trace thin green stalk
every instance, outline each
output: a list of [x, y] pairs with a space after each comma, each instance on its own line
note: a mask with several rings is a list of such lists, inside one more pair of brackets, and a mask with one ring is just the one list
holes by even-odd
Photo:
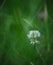
[[50, 50], [50, 44], [49, 33], [48, 22], [48, 14], [47, 10], [47, 6], [46, 3], [44, 9], [45, 7], [44, 11], [45, 9], [44, 13], [45, 15], [44, 20], [45, 28], [46, 36], [45, 34], [46, 39], [47, 51], [48, 53]]
[[46, 51], [45, 54], [46, 52], [45, 59], [46, 65], [47, 65], [48, 57], [50, 50], [50, 39], [49, 34], [48, 21], [48, 16], [47, 5], [45, 3], [44, 10], [44, 16], [45, 14], [44, 19], [45, 28], [45, 32], [46, 44]]

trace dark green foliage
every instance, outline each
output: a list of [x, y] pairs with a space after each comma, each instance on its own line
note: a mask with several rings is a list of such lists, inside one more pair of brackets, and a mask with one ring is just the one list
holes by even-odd
[[[42, 0], [0, 0], [0, 65], [53, 65], [53, 29], [52, 31], [53, 25], [53, 9], [52, 5], [53, 7], [53, 2], [50, 0], [46, 1]], [[38, 38], [40, 42], [40, 44], [34, 46], [30, 44], [30, 42], [27, 36], [27, 35], [30, 30], [39, 30], [41, 34], [41, 36], [42, 37]], [[44, 18], [39, 18], [39, 15], [42, 11], [45, 15], [45, 3], [47, 7], [46, 6], [47, 10], [48, 16], [42, 17]]]

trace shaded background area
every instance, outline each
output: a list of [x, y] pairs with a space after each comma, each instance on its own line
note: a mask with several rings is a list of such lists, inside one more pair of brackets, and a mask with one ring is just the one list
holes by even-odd
[[[53, 65], [53, 29], [52, 31], [53, 23], [53, 19], [52, 21], [53, 17], [53, 9], [52, 5], [53, 7], [53, 2], [50, 0], [46, 1], [40, 0], [0, 0], [0, 65]], [[41, 36], [39, 40], [40, 40], [40, 44], [36, 46], [37, 48], [37, 50], [35, 49], [33, 45], [31, 45], [29, 39], [28, 40], [27, 35], [30, 30], [39, 30], [41, 34]], [[44, 17], [43, 15], [41, 18], [41, 15], [42, 11], [44, 16], [44, 7], [45, 3], [47, 4], [47, 8], [48, 18], [45, 22]], [[49, 52], [48, 51], [47, 49], [49, 49]], [[48, 28], [48, 32], [47, 30]], [[48, 47], [49, 45], [49, 48]]]

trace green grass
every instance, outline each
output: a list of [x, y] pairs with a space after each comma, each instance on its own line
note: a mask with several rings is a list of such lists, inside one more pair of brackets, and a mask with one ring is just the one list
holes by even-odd
[[[5, 1], [0, 0], [0, 65], [53, 65], [53, 32], [52, 27], [53, 29], [53, 24], [52, 20], [53, 18], [53, 14], [52, 1], [50, 1], [48, 0], [47, 2], [42, 0], [3, 0]], [[28, 39], [27, 34], [28, 34], [30, 30], [36, 30], [40, 31], [41, 35], [39, 39], [38, 37], [38, 39], [40, 43], [36, 45], [32, 45], [30, 44], [30, 40]], [[44, 18], [39, 18], [39, 16], [42, 11], [44, 16], [42, 17]]]

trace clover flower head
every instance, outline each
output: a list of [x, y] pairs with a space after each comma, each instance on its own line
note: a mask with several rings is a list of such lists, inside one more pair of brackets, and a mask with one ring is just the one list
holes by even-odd
[[28, 36], [27, 34], [28, 38], [35, 38], [40, 37], [40, 32], [37, 30], [33, 30], [29, 31], [29, 32]]
[[30, 30], [27, 36], [29, 39], [32, 45], [33, 44], [38, 43], [40, 42], [36, 39], [39, 37], [40, 37], [40, 32], [37, 30]]

